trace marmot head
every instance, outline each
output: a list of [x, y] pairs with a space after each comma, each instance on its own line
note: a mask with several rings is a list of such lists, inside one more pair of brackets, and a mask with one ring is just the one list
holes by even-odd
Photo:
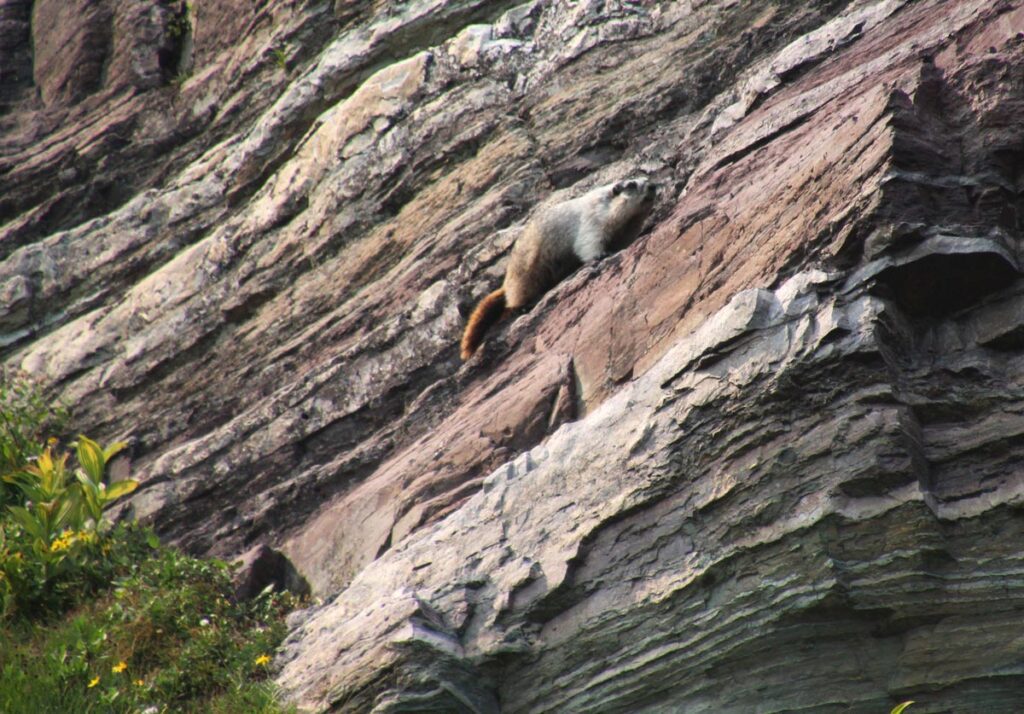
[[604, 189], [607, 193], [603, 194], [608, 206], [608, 212], [609, 227], [616, 231], [620, 226], [637, 216], [646, 214], [651, 208], [657, 191], [657, 186], [645, 177], [638, 177], [621, 180]]
[[[633, 234], [630, 239], [636, 236], [633, 229], [639, 230], [641, 223], [652, 208], [657, 189], [656, 185], [645, 177], [636, 177], [622, 180], [596, 189], [592, 194], [597, 200], [593, 207], [600, 216], [601, 231], [607, 236], [621, 236], [620, 232], [624, 229]], [[627, 244], [617, 238], [607, 245]]]
[[639, 177], [622, 180], [613, 184], [611, 193], [613, 197], [622, 197], [629, 203], [648, 204], [654, 201], [658, 186], [644, 177]]

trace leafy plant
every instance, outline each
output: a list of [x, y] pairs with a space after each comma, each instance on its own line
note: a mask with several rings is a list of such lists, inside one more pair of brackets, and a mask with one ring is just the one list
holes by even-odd
[[[68, 411], [62, 404], [47, 399], [40, 385], [26, 374], [11, 369], [0, 369], [0, 478], [16, 473], [26, 466], [29, 460], [40, 455], [47, 445], [47, 439], [63, 433], [68, 419]], [[16, 489], [7, 482], [0, 482], [0, 508], [16, 500]]]
[[54, 458], [49, 447], [38, 458], [35, 463], [24, 467], [22, 471], [5, 476], [3, 480], [18, 487], [22, 493], [25, 506], [8, 506], [8, 510], [20, 526], [37, 542], [40, 552], [49, 552], [56, 537], [73, 523], [79, 525], [80, 520], [79, 500], [74, 492], [74, 486], [69, 480], [66, 467], [67, 453]]
[[103, 516], [103, 511], [119, 498], [135, 490], [137, 481], [125, 480], [107, 486], [103, 481], [107, 462], [125, 446], [120, 442], [104, 449], [83, 435], [75, 445], [80, 466], [71, 473], [67, 467], [69, 453], [54, 454], [52, 445], [19, 471], [2, 478], [20, 492], [22, 505], [7, 506], [8, 518], [0, 522], [0, 618], [10, 617], [14, 612], [29, 613], [59, 610], [72, 601], [78, 592], [88, 593], [116, 571], [116, 561], [108, 558], [110, 547], [107, 535], [112, 526]]
[[136, 481], [128, 479], [113, 483], [108, 486], [103, 481], [106, 467], [112, 458], [128, 445], [124, 442], [117, 442], [104, 449], [97, 443], [81, 435], [76, 444], [77, 455], [81, 468], [75, 471], [75, 475], [80, 485], [81, 501], [85, 514], [99, 528], [103, 523], [102, 512], [117, 499], [134, 491], [138, 485]]
[[908, 701], [900, 704], [893, 708], [890, 714], [902, 714], [908, 707], [914, 703], [913, 701]]
[[270, 53], [271, 58], [275, 66], [282, 70], [287, 71], [287, 66], [288, 56], [286, 50], [282, 45], [271, 50]]
[[71, 446], [74, 453], [60, 449], [56, 435], [63, 430], [67, 411], [48, 402], [36, 384], [22, 375], [0, 371], [0, 711], [5, 714], [213, 712], [217, 714], [280, 714], [286, 710], [277, 704], [275, 688], [266, 678], [270, 655], [284, 636], [283, 615], [296, 603], [290, 595], [266, 592], [252, 601], [235, 602], [229, 568], [222, 562], [197, 560], [160, 545], [155, 533], [134, 523], [112, 523], [105, 514], [111, 505], [137, 488], [135, 480], [106, 483], [107, 465], [126, 446], [119, 442], [105, 447], [81, 435]]
[[25, 506], [9, 506], [8, 510], [23, 529], [38, 541], [42, 549], [50, 549], [58, 534], [67, 529], [99, 531], [105, 527], [102, 512], [119, 498], [135, 490], [138, 484], [135, 480], [126, 479], [107, 486], [104, 482], [105, 469], [109, 461], [127, 445], [123, 441], [104, 448], [82, 435], [75, 445], [80, 466], [73, 473], [77, 482], [71, 481], [67, 465], [68, 453], [53, 455], [52, 447], [48, 447], [30, 464], [16, 472], [3, 477], [4, 482], [15, 485], [21, 492]]

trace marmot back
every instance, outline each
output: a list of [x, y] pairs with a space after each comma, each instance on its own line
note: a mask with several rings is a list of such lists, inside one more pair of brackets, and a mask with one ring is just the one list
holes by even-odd
[[644, 177], [621, 181], [596, 188], [579, 197], [542, 209], [526, 226], [513, 247], [502, 288], [485, 297], [471, 315], [464, 332], [461, 347], [462, 360], [466, 360], [474, 354], [488, 329], [510, 311], [529, 305], [582, 264], [604, 257], [614, 247], [619, 247], [634, 238], [653, 203], [657, 187]]

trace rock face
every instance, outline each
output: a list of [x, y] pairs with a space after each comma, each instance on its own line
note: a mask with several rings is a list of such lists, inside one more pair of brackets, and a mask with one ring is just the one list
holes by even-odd
[[[72, 403], [81, 429], [102, 439], [131, 438], [135, 513], [187, 549], [232, 557], [262, 542], [284, 551], [324, 603], [295, 617], [276, 677], [288, 697], [317, 712], [881, 712], [908, 698], [917, 712], [1018, 712], [1024, 697], [1024, 520], [1024, 253], [1024, 3], [984, 0], [507, 3], [431, 0], [390, 3], [85, 3], [0, 1], [0, 198], [0, 342], [4, 361], [44, 377]], [[498, 283], [517, 231], [537, 206], [640, 171], [666, 186], [642, 238], [616, 255], [576, 272], [527, 313], [494, 330], [476, 358], [461, 365], [457, 345], [465, 313]]]
[[293, 565], [282, 553], [265, 545], [258, 545], [246, 552], [234, 564], [235, 569], [232, 573], [232, 579], [235, 589], [235, 596], [241, 600], [253, 598], [268, 588], [278, 592], [289, 591], [301, 597], [309, 594], [309, 585], [296, 570]]

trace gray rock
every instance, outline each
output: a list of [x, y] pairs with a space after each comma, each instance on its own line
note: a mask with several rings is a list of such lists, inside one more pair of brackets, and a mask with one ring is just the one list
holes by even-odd
[[297, 571], [292, 563], [280, 552], [261, 543], [247, 551], [234, 563], [235, 569], [232, 574], [236, 597], [241, 600], [251, 599], [269, 587], [278, 592], [290, 592], [300, 597], [306, 596], [311, 592], [308, 583]]

